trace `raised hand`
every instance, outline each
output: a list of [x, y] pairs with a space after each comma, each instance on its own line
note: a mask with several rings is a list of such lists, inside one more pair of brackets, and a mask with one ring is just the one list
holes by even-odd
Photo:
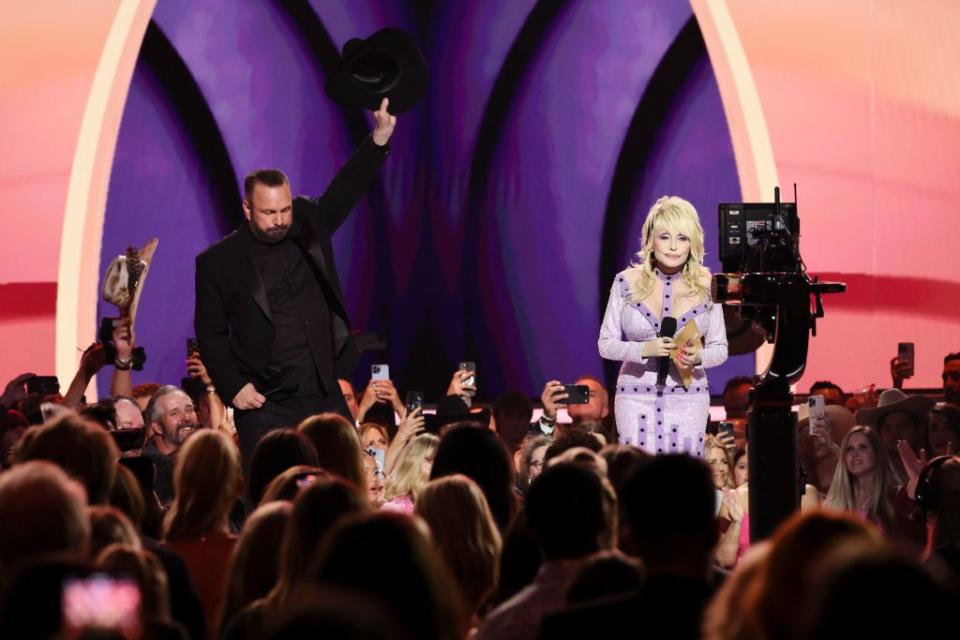
[[549, 420], [556, 420], [557, 414], [561, 400], [567, 399], [569, 396], [565, 391], [562, 382], [555, 380], [547, 381], [541, 396], [541, 402], [543, 406], [543, 414]]
[[384, 98], [381, 103], [379, 111], [374, 112], [376, 125], [372, 135], [374, 143], [379, 146], [383, 146], [387, 144], [393, 133], [396, 123], [396, 116], [389, 114], [387, 107], [389, 103], [389, 98]]

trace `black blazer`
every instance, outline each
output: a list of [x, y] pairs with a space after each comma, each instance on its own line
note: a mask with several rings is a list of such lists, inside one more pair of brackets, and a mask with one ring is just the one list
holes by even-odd
[[[261, 389], [273, 349], [274, 329], [264, 285], [250, 254], [254, 239], [245, 224], [198, 255], [196, 259], [196, 288], [195, 329], [201, 357], [222, 399], [229, 403], [248, 381]], [[349, 321], [333, 256], [332, 237], [365, 192], [388, 154], [388, 146], [379, 147], [368, 137], [334, 178], [323, 195], [318, 198], [296, 197], [293, 202], [293, 220], [288, 237], [301, 248], [320, 285], [331, 313], [332, 336], [307, 335], [319, 371], [321, 382], [329, 394], [338, 377], [347, 375], [356, 358], [356, 349], [350, 334]]]

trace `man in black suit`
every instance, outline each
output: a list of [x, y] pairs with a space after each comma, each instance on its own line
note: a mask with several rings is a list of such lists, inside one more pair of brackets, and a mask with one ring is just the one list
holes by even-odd
[[261, 170], [246, 176], [243, 208], [247, 223], [201, 253], [196, 260], [196, 294], [195, 327], [201, 356], [220, 396], [236, 409], [235, 420], [245, 467], [258, 440], [271, 429], [294, 425], [308, 415], [328, 410], [350, 415], [336, 378], [348, 376], [356, 355], [333, 255], [331, 237], [363, 195], [385, 159], [396, 118], [387, 112], [388, 99], [384, 99], [375, 115], [376, 127], [319, 198], [292, 197], [288, 178], [278, 169]]

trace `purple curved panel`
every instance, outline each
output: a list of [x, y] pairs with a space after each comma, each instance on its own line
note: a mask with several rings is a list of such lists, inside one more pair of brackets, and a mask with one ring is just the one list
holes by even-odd
[[664, 1], [660, 2], [579, 2], [559, 17], [517, 93], [490, 170], [478, 270], [482, 309], [500, 359], [519, 359], [527, 365], [504, 367], [501, 372], [504, 386], [534, 394], [549, 378], [570, 379], [583, 373], [601, 376], [601, 362], [596, 350], [598, 297], [607, 293], [596, 289], [602, 225], [608, 191], [625, 130], [658, 63], [692, 13], [688, 4]]
[[[139, 307], [136, 325], [138, 343], [146, 347], [148, 359], [143, 372], [136, 374], [136, 382], [151, 381], [176, 384], [185, 373], [185, 338], [193, 335], [194, 257], [207, 245], [225, 232], [223, 218], [215, 212], [222, 201], [211, 184], [214, 177], [161, 80], [141, 58], [135, 68], [121, 125], [112, 169], [105, 216], [100, 272], [129, 245], [141, 246], [151, 237], [158, 237], [159, 244], [146, 281]], [[117, 308], [100, 300], [98, 304], [98, 317], [117, 316]], [[98, 376], [98, 391], [101, 396], [109, 394], [110, 374]]]

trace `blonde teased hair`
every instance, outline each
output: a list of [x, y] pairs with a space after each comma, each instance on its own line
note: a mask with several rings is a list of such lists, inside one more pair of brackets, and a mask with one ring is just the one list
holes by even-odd
[[388, 501], [406, 495], [410, 495], [412, 500], [416, 502], [419, 492], [427, 482], [430, 474], [423, 474], [422, 463], [426, 457], [435, 455], [439, 444], [439, 438], [432, 434], [425, 433], [417, 436], [403, 450], [395, 467], [386, 480], [384, 500]]
[[671, 229], [686, 235], [690, 240], [690, 254], [682, 270], [682, 278], [690, 290], [684, 295], [706, 297], [709, 293], [709, 289], [701, 283], [702, 276], [709, 273], [703, 265], [705, 253], [704, 242], [704, 234], [696, 210], [690, 202], [677, 196], [663, 196], [654, 203], [648, 213], [642, 229], [641, 248], [631, 266], [637, 273], [632, 283], [628, 301], [639, 302], [645, 299], [653, 290], [656, 279], [653, 243], [656, 232], [663, 229]]

